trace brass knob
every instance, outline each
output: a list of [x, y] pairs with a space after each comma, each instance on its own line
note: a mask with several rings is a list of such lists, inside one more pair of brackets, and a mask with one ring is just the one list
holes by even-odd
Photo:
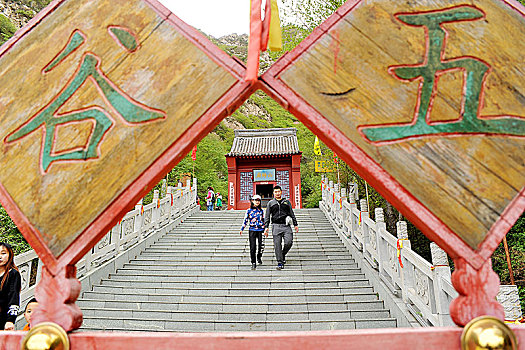
[[23, 340], [22, 345], [22, 350], [69, 350], [70, 348], [69, 338], [63, 328], [52, 322], [45, 322], [37, 325], [29, 331]]
[[474, 319], [467, 324], [464, 329], [461, 338], [461, 344], [462, 350], [483, 350], [487, 349], [494, 350], [518, 350], [517, 344], [518, 345], [516, 337], [512, 330], [503, 322], [499, 319], [491, 316], [482, 316]]

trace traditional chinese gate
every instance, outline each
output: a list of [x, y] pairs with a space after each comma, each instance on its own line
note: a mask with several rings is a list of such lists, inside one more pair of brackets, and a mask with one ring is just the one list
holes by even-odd
[[[257, 80], [244, 79], [246, 69], [154, 0], [55, 0], [0, 50], [0, 134], [2, 153], [0, 172], [0, 200], [46, 266], [36, 293], [41, 306], [32, 318], [33, 326], [50, 321], [71, 332], [82, 323], [82, 313], [75, 303], [81, 288], [76, 276], [75, 263], [106, 233], [111, 226], [225, 116], [230, 114], [256, 90], [260, 88], [299, 118], [430, 238], [446, 250], [456, 263], [452, 282], [460, 295], [451, 306], [452, 319], [462, 327], [477, 316], [490, 315], [503, 319], [503, 309], [495, 300], [499, 280], [491, 268], [490, 255], [525, 207], [525, 59], [525, 40], [514, 40], [511, 45], [504, 39], [525, 37], [525, 9], [514, 0], [428, 0], [422, 1], [350, 0], [292, 52], [286, 55]], [[293, 333], [171, 334], [69, 333], [72, 349], [102, 348], [129, 349], [155, 348], [326, 348], [396, 348], [459, 349], [461, 328], [434, 328]], [[0, 333], [0, 349], [19, 349], [24, 332]], [[513, 328], [520, 344], [525, 342], [525, 330]]]

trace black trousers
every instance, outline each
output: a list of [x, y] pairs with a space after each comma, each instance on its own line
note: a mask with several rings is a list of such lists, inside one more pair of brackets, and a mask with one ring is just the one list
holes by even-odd
[[[250, 255], [251, 259], [251, 263], [254, 264], [256, 263], [256, 256], [258, 260], [260, 258], [261, 260], [264, 247], [264, 244], [262, 236], [263, 235], [263, 231], [255, 231], [249, 230]], [[258, 241], [258, 245], [257, 256], [256, 254], [256, 241]]]

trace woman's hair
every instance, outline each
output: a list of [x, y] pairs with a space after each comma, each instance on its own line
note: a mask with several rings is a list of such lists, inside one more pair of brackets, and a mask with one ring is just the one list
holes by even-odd
[[18, 270], [14, 262], [14, 253], [12, 248], [9, 244], [4, 242], [0, 242], [0, 248], [4, 247], [7, 249], [9, 257], [6, 265], [5, 266], [5, 271], [1, 281], [0, 288], [2, 290], [7, 278], [10, 270], [13, 269]]
[[253, 209], [261, 209], [262, 211], [262, 206], [261, 201], [260, 201], [258, 206], [255, 206], [254, 201], [253, 199], [250, 199], [250, 208]]

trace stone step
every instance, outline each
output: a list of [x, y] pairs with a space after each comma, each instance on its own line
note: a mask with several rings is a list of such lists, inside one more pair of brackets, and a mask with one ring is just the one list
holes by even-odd
[[[360, 269], [351, 269], [339, 268], [335, 266], [332, 268], [318, 268], [315, 266], [295, 266], [291, 264], [287, 264], [285, 268], [287, 273], [301, 273], [305, 274], [309, 273], [320, 274], [332, 274], [336, 273], [339, 275], [362, 275], [362, 274]], [[207, 265], [197, 264], [192, 266], [188, 265], [177, 268], [171, 269], [170, 272], [173, 275], [180, 275], [179, 272], [193, 270], [198, 274], [204, 271], [215, 271], [218, 273], [222, 273], [227, 271], [224, 264], [216, 266], [212, 265]], [[159, 270], [143, 269], [131, 267], [126, 267], [117, 270], [117, 273], [126, 273], [129, 275], [146, 275], [165, 276], [167, 271]], [[251, 266], [248, 264], [243, 264], [239, 265], [232, 265], [230, 269], [235, 270], [243, 269], [250, 270]], [[262, 266], [257, 270], [260, 271], [270, 270], [273, 275], [276, 275], [273, 267], [266, 267]], [[276, 271], [278, 272], [283, 272], [284, 271]]]
[[[154, 294], [163, 293], [169, 295], [185, 295], [189, 293], [198, 293], [204, 295], [235, 295], [281, 295], [278, 293], [285, 293], [297, 295], [346, 294], [359, 294], [374, 293], [372, 287], [368, 286], [341, 287], [337, 286], [332, 287], [328, 286], [313, 286], [309, 287], [303, 286], [290, 286], [282, 284], [274, 287], [272, 283], [262, 283], [258, 285], [244, 285], [240, 282], [236, 283], [223, 283], [222, 285], [209, 283], [209, 285], [199, 284], [174, 287], [169, 287], [164, 285], [139, 288], [132, 288], [138, 294]], [[115, 283], [109, 283], [93, 286], [93, 291], [100, 291], [117, 294], [123, 292], [129, 291], [133, 284], [120, 281]]]
[[[300, 301], [306, 302], [327, 301], [335, 302], [356, 301], [370, 301], [377, 300], [377, 295], [368, 293], [352, 293], [340, 294], [342, 293], [312, 295], [314, 294], [302, 295], [283, 295], [278, 293], [278, 291], [270, 292], [269, 295], [263, 295], [251, 294], [245, 290], [236, 290], [226, 293], [222, 290], [202, 290], [202, 294], [189, 293], [185, 293], [181, 290], [180, 294], [167, 294], [166, 292], [153, 294], [139, 294], [132, 292], [129, 290], [118, 294], [118, 298], [122, 298], [129, 301], [139, 301], [143, 300], [158, 301], [183, 302], [209, 299], [215, 302], [237, 301], [240, 302], [251, 302], [255, 300], [265, 300], [270, 303], [280, 300], [289, 302]], [[83, 293], [83, 297], [91, 299], [110, 300], [115, 300], [116, 295], [112, 292], [87, 291]]]
[[[248, 253], [250, 248], [241, 246], [242, 247], [227, 248], [214, 246], [205, 248], [201, 247], [193, 249], [164, 249], [143, 251], [139, 256], [144, 257], [149, 257], [170, 256], [174, 253], [186, 253], [191, 254], [196, 253], [219, 256], [225, 254], [233, 254]], [[304, 257], [317, 256], [329, 256], [333, 254], [338, 254], [339, 257], [342, 252], [340, 249], [328, 249], [324, 248], [312, 249], [301, 249], [293, 247], [288, 256]], [[264, 254], [269, 254], [273, 255], [273, 245], [265, 245]], [[352, 259], [351, 255], [347, 253], [348, 259]]]
[[[176, 274], [166, 275], [159, 274], [159, 275], [142, 274], [138, 276], [137, 274], [131, 271], [123, 270], [118, 270], [118, 273], [114, 274], [110, 274], [110, 278], [116, 275], [125, 276], [140, 279], [140, 280], [145, 279], [157, 280], [161, 278], [164, 280], [168, 280], [171, 278], [175, 278], [193, 276], [201, 276], [205, 277], [216, 276], [223, 276], [227, 278], [235, 277], [239, 279], [243, 279], [251, 277], [259, 278], [269, 276], [273, 278], [289, 279], [293, 277], [295, 281], [301, 279], [305, 281], [310, 280], [315, 280], [320, 277], [327, 277], [331, 276], [323, 272], [306, 272], [286, 269], [279, 271], [272, 268], [269, 270], [264, 270], [260, 267], [255, 271], [250, 270], [248, 265], [245, 270], [190, 270], [192, 269], [179, 270]], [[338, 280], [349, 278], [360, 279], [364, 279], [365, 277], [363, 273], [353, 273], [355, 274], [337, 275], [332, 277]]]
[[[133, 259], [135, 261], [150, 261], [151, 263], [155, 263], [165, 261], [169, 261], [168, 258], [197, 257], [210, 257], [210, 251], [203, 250], [201, 251], [193, 251], [189, 252], [181, 251], [177, 251], [160, 255], [154, 255], [142, 254]], [[347, 261], [354, 262], [353, 258], [348, 253], [340, 252], [323, 254], [319, 252], [305, 253], [301, 251], [300, 255], [290, 251], [289, 256], [294, 256], [299, 257], [303, 260], [327, 259], [331, 260], [336, 259], [340, 259]], [[222, 252], [220, 256], [216, 257], [230, 257], [249, 256], [249, 249], [247, 246], [244, 250], [232, 252]], [[265, 248], [265, 254], [272, 254], [274, 251], [267, 252], [267, 249], [273, 249], [273, 247]]]
[[255, 323], [243, 321], [187, 321], [189, 322], [167, 320], [157, 321], [152, 321], [129, 319], [118, 319], [85, 317], [83, 323], [83, 330], [139, 331], [160, 331], [183, 332], [222, 332], [245, 331], [300, 331], [323, 330], [354, 329], [377, 328], [387, 328], [396, 326], [396, 320], [391, 318], [383, 319], [338, 321], [263, 321]]
[[309, 288], [346, 288], [369, 287], [367, 280], [343, 281], [329, 280], [313, 281], [309, 282], [301, 281], [284, 281], [269, 277], [265, 279], [260, 278], [249, 281], [245, 279], [241, 278], [237, 280], [232, 279], [228, 282], [224, 282], [225, 278], [204, 278], [200, 276], [191, 279], [187, 277], [177, 281], [166, 281], [163, 279], [149, 280], [131, 279], [126, 276], [115, 276], [110, 279], [103, 279], [99, 285], [105, 286], [128, 286], [132, 285], [138, 288], [159, 288], [159, 285], [168, 288], [181, 288], [189, 286], [204, 288], [223, 288], [224, 285], [227, 288], [255, 288], [261, 286], [274, 289], [295, 288], [300, 288], [304, 289]]
[[178, 286], [174, 285], [169, 286], [164, 284], [152, 285], [149, 287], [139, 287], [131, 283], [122, 282], [114, 283], [106, 280], [102, 285], [94, 285], [92, 291], [95, 292], [100, 292], [118, 294], [128, 292], [132, 287], [136, 294], [143, 295], [155, 294], [176, 295], [200, 294], [201, 295], [258, 295], [262, 296], [269, 295], [280, 295], [284, 293], [289, 294], [305, 296], [316, 295], [337, 295], [372, 294], [375, 296], [372, 286], [358, 286], [345, 288], [337, 286], [328, 286], [319, 288], [319, 286], [273, 285], [273, 283], [261, 284], [256, 286], [250, 285], [226, 283], [219, 284], [219, 283], [182, 284]]
[[204, 332], [253, 330], [260, 331], [287, 330], [316, 330], [395, 327], [396, 323], [364, 275], [320, 210], [297, 210], [296, 215], [301, 230], [294, 237], [294, 245], [287, 257], [287, 263], [284, 270], [276, 270], [272, 236], [265, 239], [264, 263], [251, 271], [248, 236], [238, 234], [245, 211], [200, 212], [187, 219], [180, 225], [164, 235], [117, 271], [109, 272], [107, 278], [83, 293], [78, 303], [84, 313], [84, 323], [81, 330]]
[[250, 311], [231, 307], [223, 306], [221, 310], [202, 312], [204, 311], [180, 310], [140, 310], [113, 308], [106, 308], [102, 309], [85, 307], [82, 310], [84, 317], [95, 317], [114, 318], [117, 314], [119, 318], [132, 319], [149, 319], [183, 321], [241, 321], [250, 322], [273, 321], [289, 321], [293, 322], [300, 321], [343, 321], [369, 319], [385, 319], [389, 318], [389, 313], [385, 310], [357, 310], [353, 311], [347, 310], [337, 311], [331, 310], [305, 311], [301, 310], [275, 311], [264, 310], [264, 308], [253, 307]]
[[[168, 243], [157, 243], [155, 246], [147, 248], [146, 251], [153, 250], [163, 250], [167, 249], [174, 250], [181, 250], [191, 248], [191, 249], [196, 248], [205, 249], [217, 247], [218, 248], [225, 249], [229, 247], [232, 249], [237, 249], [240, 247], [250, 246], [248, 240], [241, 242], [228, 242], [204, 240], [195, 242], [189, 241], [179, 241]], [[304, 250], [310, 250], [331, 249], [341, 251], [343, 251], [344, 247], [337, 243], [311, 242], [312, 243], [295, 240], [293, 244], [297, 249]], [[265, 244], [268, 245], [273, 246], [273, 241], [269, 238], [265, 239]]]
[[281, 275], [277, 274], [273, 275], [269, 275], [255, 274], [250, 271], [246, 274], [242, 273], [244, 271], [233, 271], [228, 275], [222, 275], [211, 272], [207, 273], [203, 272], [202, 274], [191, 273], [187, 273], [175, 276], [171, 275], [163, 276], [155, 276], [141, 275], [139, 276], [127, 274], [110, 274], [107, 280], [124, 281], [134, 280], [138, 283], [165, 282], [165, 283], [174, 282], [196, 282], [200, 281], [213, 282], [211, 281], [224, 282], [226, 279], [232, 283], [239, 282], [244, 283], [271, 282], [273, 281], [285, 283], [301, 283], [316, 282], [323, 283], [332, 281], [336, 281], [341, 287], [351, 287], [356, 285], [368, 285], [368, 281], [364, 277], [364, 275], [360, 274], [348, 276], [333, 276], [321, 274], [319, 275], [290, 275], [285, 278]]
[[307, 303], [298, 301], [287, 302], [278, 300], [270, 303], [265, 300], [253, 300], [248, 304], [236, 301], [226, 301], [214, 302], [211, 297], [205, 300], [185, 301], [180, 303], [167, 301], [150, 301], [146, 300], [138, 301], [114, 300], [86, 299], [79, 300], [78, 304], [81, 309], [102, 309], [113, 308], [121, 310], [160, 310], [164, 311], [177, 310], [218, 312], [236, 310], [240, 312], [252, 312], [256, 310], [262, 311], [275, 312], [301, 311], [305, 312], [312, 311], [348, 311], [359, 312], [363, 316], [367, 310], [374, 311], [378, 311], [385, 310], [383, 306], [383, 302], [379, 300], [363, 301], [332, 302], [328, 301], [320, 301]]
[[[180, 258], [161, 261], [152, 262], [147, 260], [133, 260], [123, 266], [127, 267], [146, 268], [152, 270], [171, 270], [173, 267], [197, 265], [215, 265], [219, 266], [226, 265], [244, 265], [250, 262], [249, 255], [233, 257], [189, 257], [185, 259]], [[292, 256], [287, 258], [289, 265], [318, 266], [316, 267], [325, 266], [329, 267], [336, 266], [344, 267], [350, 269], [358, 269], [356, 262], [349, 262], [345, 260], [309, 259], [294, 259]], [[274, 261], [274, 259], [268, 260], [266, 257], [266, 260], [271, 266], [270, 261]]]

